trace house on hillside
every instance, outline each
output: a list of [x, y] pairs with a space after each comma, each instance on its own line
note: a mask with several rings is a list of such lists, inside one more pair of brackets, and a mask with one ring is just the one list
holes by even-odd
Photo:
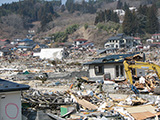
[[[123, 54], [115, 55], [111, 55], [104, 57], [100, 58], [90, 62], [84, 63], [84, 65], [88, 65], [89, 69], [89, 77], [92, 78], [103, 78], [104, 73], [105, 74], [109, 74], [110, 75], [110, 79], [114, 80], [116, 78], [120, 76], [123, 77], [125, 76], [123, 63], [124, 59], [124, 58], [133, 56], [137, 54], [138, 53], [135, 53], [131, 54]], [[136, 71], [139, 72], [141, 71]]]
[[155, 41], [155, 42], [159, 42], [160, 40], [160, 33], [156, 33], [158, 34], [153, 34], [151, 37], [151, 39]]
[[73, 44], [76, 48], [77, 47], [87, 42], [89, 40], [83, 39], [75, 39]]
[[32, 52], [40, 52], [42, 50], [40, 49], [49, 48], [47, 45], [38, 43], [35, 43], [33, 46], [32, 50], [34, 51]]
[[137, 11], [137, 8], [133, 6], [128, 8], [130, 9], [128, 10], [133, 11]]
[[116, 9], [112, 11], [115, 13], [117, 13], [117, 15], [122, 16], [126, 15], [125, 14], [125, 11], [122, 9]]
[[6, 39], [0, 39], [0, 48], [2, 48], [8, 45], [10, 45], [10, 40]]
[[20, 120], [22, 119], [22, 115], [21, 108], [22, 108], [21, 103], [21, 91], [24, 90], [28, 90], [30, 87], [27, 85], [20, 84], [5, 80], [1, 79], [0, 80], [0, 86], [1, 84], [0, 91], [0, 99], [1, 97], [0, 102], [0, 120]]
[[22, 46], [16, 46], [17, 49], [21, 51], [32, 51], [34, 49], [34, 45], [30, 46], [24, 46], [20, 45]]
[[18, 45], [21, 46], [30, 46], [34, 44], [34, 41], [27, 38], [24, 39], [19, 41], [18, 40]]
[[134, 37], [128, 36], [126, 36], [122, 33], [118, 34], [116, 36], [108, 38], [104, 46], [104, 48], [131, 48], [137, 45], [136, 41], [135, 43]]
[[12, 42], [11, 40], [11, 44], [15, 45], [19, 44], [17, 43], [23, 39], [17, 38], [15, 38]]
[[10, 43], [10, 40], [6, 39], [0, 39], [0, 41], [4, 42], [8, 44]]
[[34, 41], [27, 38], [24, 39], [19, 41], [18, 40], [18, 45], [15, 47], [19, 50], [26, 51], [32, 51], [35, 46], [36, 46]]
[[142, 44], [141, 38], [139, 37], [134, 37], [133, 40], [134, 38], [134, 43], [136, 43], [138, 45]]

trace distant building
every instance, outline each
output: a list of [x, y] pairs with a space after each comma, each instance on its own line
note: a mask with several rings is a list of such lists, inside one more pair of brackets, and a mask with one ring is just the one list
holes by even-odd
[[91, 42], [86, 42], [80, 45], [80, 46], [84, 48], [91, 47], [93, 47], [95, 45]]
[[111, 37], [108, 39], [107, 40], [104, 46], [106, 48], [132, 48], [134, 45], [134, 38], [129, 36], [126, 36], [122, 33], [118, 34], [116, 36], [112, 37]]
[[18, 45], [21, 46], [29, 46], [34, 44], [34, 41], [30, 39], [26, 38], [25, 39], [18, 41]]
[[35, 42], [33, 40], [26, 38], [25, 39], [18, 41], [16, 42], [18, 42], [16, 47], [18, 50], [27, 51], [32, 51], [35, 46]]
[[30, 46], [26, 46], [20, 45], [22, 46], [17, 46], [15, 47], [19, 50], [26, 51], [32, 51], [34, 49], [34, 45]]
[[149, 43], [153, 43], [154, 42], [153, 39], [147, 39], [146, 42]]
[[22, 116], [21, 107], [22, 109], [21, 102], [21, 91], [24, 90], [28, 90], [30, 87], [27, 85], [26, 85], [15, 83], [5, 80], [0, 79], [0, 86], [1, 84], [0, 91], [0, 120], [21, 120]]
[[74, 43], [73, 43], [75, 47], [79, 47], [78, 46], [83, 44], [87, 42], [89, 40], [83, 39], [78, 39], [74, 40]]
[[137, 8], [135, 7], [129, 7], [129, 10], [132, 11], [137, 11]]
[[125, 11], [122, 9], [117, 9], [112, 11], [118, 14], [116, 15], [123, 16], [125, 15]]
[[133, 37], [134, 41], [137, 45], [142, 44], [141, 38], [139, 37], [134, 37], [134, 39]]
[[155, 42], [159, 42], [160, 40], [160, 33], [156, 33], [158, 34], [153, 34], [151, 37], [151, 39], [155, 41]]

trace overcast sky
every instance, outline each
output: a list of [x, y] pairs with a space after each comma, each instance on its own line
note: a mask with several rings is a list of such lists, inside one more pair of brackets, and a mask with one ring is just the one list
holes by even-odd
[[[0, 0], [0, 6], [5, 3], [19, 2], [18, 1], [20, 0]], [[68, 0], [62, 0], [62, 4], [63, 4]], [[47, 0], [49, 1], [51, 0]]]
[[0, 5], [4, 4], [2, 3], [7, 3], [18, 2], [20, 0], [0, 0]]

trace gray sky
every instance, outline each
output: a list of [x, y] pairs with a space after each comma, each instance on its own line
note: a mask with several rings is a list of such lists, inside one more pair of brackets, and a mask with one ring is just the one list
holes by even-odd
[[5, 3], [6, 3], [18, 2], [20, 0], [0, 0], [0, 5], [4, 4]]
[[[0, 6], [5, 3], [19, 2], [18, 1], [20, 0], [0, 0]], [[62, 4], [63, 4], [68, 0], [62, 0]], [[48, 1], [49, 1], [50, 0], [48, 0]]]

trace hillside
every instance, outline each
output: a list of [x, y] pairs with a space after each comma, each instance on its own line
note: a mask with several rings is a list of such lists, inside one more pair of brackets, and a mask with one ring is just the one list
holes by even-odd
[[[66, 28], [72, 25], [77, 24], [79, 25], [79, 27], [73, 34], [69, 35], [67, 41], [69, 42], [73, 42], [74, 39], [83, 38], [95, 43], [96, 46], [103, 47], [103, 45], [107, 39], [109, 37], [116, 34], [117, 33], [110, 33], [104, 30], [100, 29], [95, 25], [94, 24], [95, 16], [97, 15], [93, 14], [81, 14], [78, 12], [74, 12], [76, 13], [71, 14], [66, 11], [67, 12], [61, 13], [61, 17], [58, 17], [58, 18], [54, 20], [54, 25], [55, 27], [50, 30], [45, 32], [41, 32], [34, 37], [36, 41], [39, 41], [40, 43], [40, 39], [38, 38], [42, 38], [41, 41], [42, 43], [44, 37], [48, 37], [55, 33], [60, 32], [66, 31], [65, 30]], [[86, 28], [85, 30], [84, 26], [86, 23], [88, 26], [87, 30]]]
[[[103, 11], [109, 9], [116, 9], [118, 1], [112, 2], [105, 2], [111, 0], [102, 0], [95, 3], [82, 3], [82, 5], [76, 6], [82, 9], [78, 9], [74, 7], [74, 12], [68, 10], [67, 5], [66, 7], [62, 9], [62, 7], [58, 2], [58, 4], [46, 2], [35, 2], [38, 0], [30, 0], [28, 3], [32, 5], [28, 9], [24, 3], [20, 3], [27, 9], [23, 9], [22, 7], [17, 8], [23, 11], [23, 13], [18, 11], [19, 10], [12, 9], [18, 4], [5, 5], [0, 8], [0, 20], [1, 18], [0, 26], [1, 38], [6, 38], [12, 40], [15, 38], [22, 38], [26, 37], [26, 34], [28, 34], [27, 30], [35, 30], [36, 32], [34, 39], [36, 41], [40, 42], [44, 42], [44, 37], [48, 37], [53, 35], [57, 33], [58, 32], [64, 32], [66, 28], [75, 24], [79, 25], [78, 29], [76, 29], [76, 31], [72, 33], [67, 36], [67, 41], [72, 41], [77, 38], [83, 38], [93, 42], [97, 45], [99, 46], [103, 46], [103, 44], [109, 36], [115, 35], [116, 33], [121, 32], [122, 32], [120, 27], [120, 25], [118, 29], [114, 30], [111, 25], [116, 25], [113, 23], [105, 23], [104, 25], [100, 26], [95, 25], [95, 20], [97, 13], [101, 10]], [[126, 3], [130, 5], [128, 6], [134, 6], [139, 7], [139, 5], [147, 5], [152, 4], [153, 0], [121, 0], [122, 4]], [[88, 4], [90, 4], [98, 11], [94, 13], [89, 13], [94, 11], [94, 9], [92, 10], [87, 8], [92, 7]], [[87, 29], [83, 28], [86, 23], [88, 25]], [[47, 4], [48, 5], [52, 8], [50, 9], [46, 9]], [[27, 10], [33, 14], [25, 14]], [[30, 10], [31, 7], [34, 8], [34, 12]], [[45, 17], [44, 17], [39, 13], [43, 13]], [[105, 30], [100, 27], [105, 26], [105, 29]], [[15, 11], [14, 14], [10, 11]], [[4, 17], [2, 13], [6, 14]], [[110, 27], [108, 28], [107, 27], [108, 25]], [[50, 16], [52, 16], [51, 20]], [[107, 31], [106, 28], [109, 29]], [[77, 4], [72, 4], [75, 5]], [[38, 10], [41, 9], [40, 11]]]

